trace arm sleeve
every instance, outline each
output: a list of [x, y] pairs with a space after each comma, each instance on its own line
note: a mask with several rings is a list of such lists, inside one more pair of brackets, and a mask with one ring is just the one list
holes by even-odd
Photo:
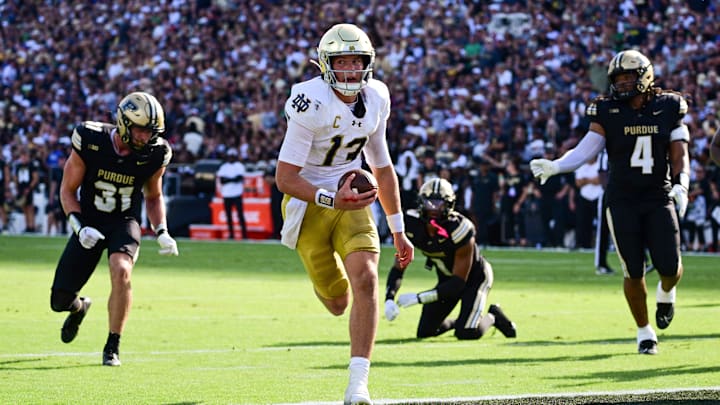
[[568, 151], [560, 158], [555, 161], [558, 165], [559, 171], [562, 173], [572, 172], [578, 168], [590, 158], [597, 155], [605, 146], [605, 137], [594, 131], [589, 131], [581, 140], [576, 147]]
[[390, 271], [387, 281], [386, 286], [386, 293], [385, 300], [394, 300], [396, 294], [400, 287], [402, 283], [404, 272], [393, 266]]

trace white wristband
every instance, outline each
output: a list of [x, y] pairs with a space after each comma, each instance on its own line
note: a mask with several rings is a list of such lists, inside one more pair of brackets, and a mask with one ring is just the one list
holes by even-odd
[[335, 196], [336, 194], [335, 192], [331, 192], [321, 188], [319, 188], [315, 195], [315, 204], [319, 206], [327, 208], [334, 209]]
[[386, 216], [387, 223], [391, 233], [405, 232], [403, 231], [405, 230], [403, 216], [402, 212]]
[[157, 236], [161, 235], [162, 233], [167, 232], [167, 227], [165, 223], [161, 223], [156, 226], [152, 226], [153, 230]]

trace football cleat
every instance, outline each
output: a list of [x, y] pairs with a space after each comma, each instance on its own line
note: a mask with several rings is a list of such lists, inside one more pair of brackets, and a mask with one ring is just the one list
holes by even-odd
[[615, 274], [615, 271], [609, 267], [605, 266], [601, 266], [596, 269], [596, 275], [611, 275]]
[[109, 349], [105, 349], [104, 351], [103, 349], [103, 363], [101, 363], [105, 366], [120, 366], [121, 364], [120, 360], [119, 359], [119, 354], [116, 350], [114, 351]]
[[658, 353], [657, 344], [658, 343], [654, 340], [650, 339], [645, 339], [647, 340], [644, 340], [639, 343], [638, 352], [639, 354], [643, 354], [654, 355]]
[[70, 313], [67, 317], [61, 329], [61, 340], [65, 343], [70, 343], [77, 335], [79, 328], [92, 303], [89, 297], [80, 297], [82, 308], [76, 312]]
[[669, 326], [673, 319], [674, 315], [674, 303], [657, 303], [656, 316], [656, 322], [659, 329], [665, 329]]
[[488, 310], [488, 313], [493, 314], [495, 318], [494, 326], [507, 338], [516, 338], [516, 327], [515, 323], [509, 320], [497, 304], [491, 304]]
[[347, 387], [345, 394], [344, 401], [344, 405], [373, 405], [366, 385], [358, 385], [352, 384]]

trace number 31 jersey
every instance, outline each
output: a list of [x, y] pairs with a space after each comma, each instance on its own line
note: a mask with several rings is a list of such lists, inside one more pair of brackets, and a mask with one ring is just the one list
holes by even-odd
[[141, 219], [142, 189], [145, 182], [160, 168], [167, 166], [172, 156], [171, 148], [165, 139], [158, 137], [150, 144], [148, 153], [132, 153], [126, 156], [121, 156], [116, 153], [111, 140], [116, 126], [105, 123], [86, 121], [77, 126], [72, 135], [72, 148], [84, 162], [86, 169], [80, 191], [80, 199], [83, 221], [90, 223], [104, 222], [119, 218], [134, 217], [139, 223]]

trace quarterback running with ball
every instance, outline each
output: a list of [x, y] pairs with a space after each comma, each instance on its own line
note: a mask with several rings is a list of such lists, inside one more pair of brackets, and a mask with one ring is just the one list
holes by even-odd
[[[276, 173], [276, 185], [285, 195], [282, 206], [285, 220], [281, 233], [283, 244], [296, 250], [312, 282], [315, 294], [330, 313], [337, 316], [342, 315], [352, 299], [349, 321], [350, 344], [349, 381], [344, 398], [345, 404], [371, 404], [368, 386], [369, 367], [378, 323], [378, 265], [380, 250], [380, 239], [369, 207], [378, 197], [387, 217], [400, 263], [409, 263], [413, 258], [413, 246], [405, 235], [397, 177], [389, 153], [386, 138], [386, 123], [390, 113], [390, 98], [387, 85], [371, 77], [375, 52], [367, 34], [353, 24], [339, 24], [330, 28], [321, 38], [318, 48], [318, 63], [322, 76], [294, 85], [285, 106], [287, 132], [280, 151]], [[377, 180], [380, 189], [357, 194], [349, 188], [352, 178], [337, 189], [338, 180], [347, 171], [361, 167], [363, 155]]]

